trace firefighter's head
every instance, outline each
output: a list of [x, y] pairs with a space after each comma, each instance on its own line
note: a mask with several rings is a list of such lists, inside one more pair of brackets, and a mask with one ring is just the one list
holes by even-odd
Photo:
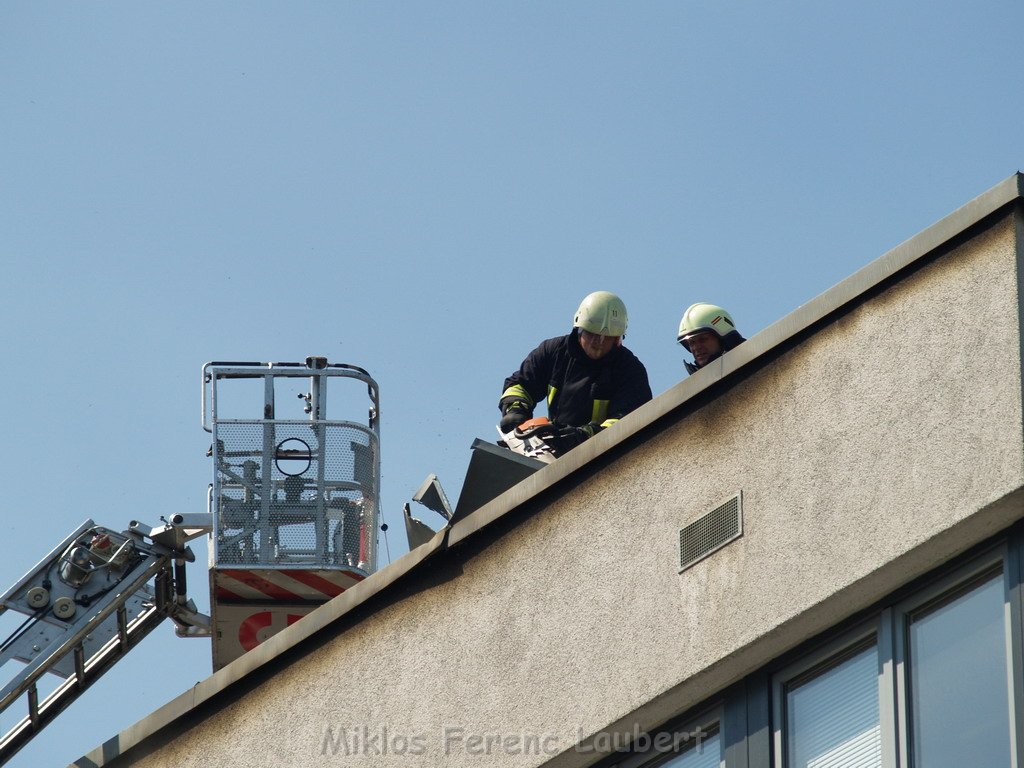
[[590, 359], [598, 360], [604, 357], [621, 343], [626, 331], [628, 319], [625, 305], [617, 295], [606, 291], [597, 291], [586, 296], [581, 303], [574, 317], [573, 326], [577, 331], [581, 348]]
[[730, 314], [720, 306], [704, 303], [695, 303], [685, 311], [680, 322], [677, 339], [682, 346], [694, 356], [695, 368], [703, 367], [740, 342], [742, 338], [739, 333]]

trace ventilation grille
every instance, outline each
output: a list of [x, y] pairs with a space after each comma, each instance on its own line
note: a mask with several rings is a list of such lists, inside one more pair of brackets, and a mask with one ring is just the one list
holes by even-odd
[[679, 531], [680, 551], [680, 573], [742, 535], [742, 493], [740, 492]]

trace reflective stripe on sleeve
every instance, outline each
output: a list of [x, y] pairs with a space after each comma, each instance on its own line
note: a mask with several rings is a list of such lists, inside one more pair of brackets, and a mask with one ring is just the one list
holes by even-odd
[[525, 388], [518, 384], [511, 386], [502, 393], [500, 400], [503, 400], [508, 397], [514, 397], [520, 399], [532, 409], [534, 405], [534, 401]]

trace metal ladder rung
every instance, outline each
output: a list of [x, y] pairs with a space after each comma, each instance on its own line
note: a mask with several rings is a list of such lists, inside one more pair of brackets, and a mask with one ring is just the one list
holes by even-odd
[[122, 603], [117, 609], [116, 614], [117, 618], [118, 636], [121, 645], [127, 650], [128, 643], [127, 612], [125, 607]]
[[38, 689], [34, 682], [29, 688], [27, 692], [28, 696], [28, 706], [29, 714], [28, 716], [33, 728], [38, 728], [40, 720], [39, 713]]
[[85, 653], [83, 644], [79, 643], [74, 649], [74, 656], [75, 678], [77, 686], [81, 689], [84, 687], [85, 679]]

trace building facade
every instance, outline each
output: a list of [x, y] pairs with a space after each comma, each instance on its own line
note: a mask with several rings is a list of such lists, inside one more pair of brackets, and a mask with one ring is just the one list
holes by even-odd
[[79, 760], [76, 765], [203, 766], [213, 764], [316, 766], [406, 765], [778, 767], [1019, 765], [1024, 727], [1024, 648], [1021, 597], [1024, 501], [1024, 421], [1022, 403], [1022, 178], [1018, 173], [519, 484]]

